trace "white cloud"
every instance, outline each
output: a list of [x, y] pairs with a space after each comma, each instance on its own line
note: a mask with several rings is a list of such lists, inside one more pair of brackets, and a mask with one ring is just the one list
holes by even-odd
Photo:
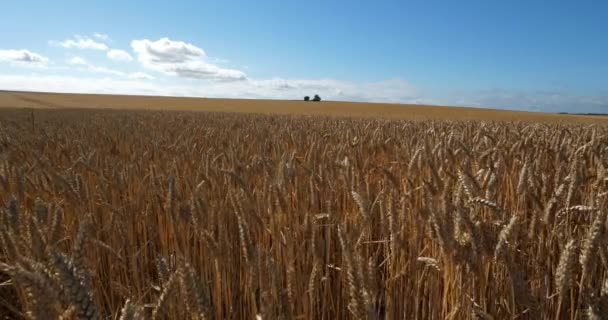
[[88, 65], [87, 61], [81, 57], [75, 56], [68, 60], [68, 63], [74, 65]]
[[132, 61], [133, 59], [131, 55], [127, 52], [123, 50], [116, 49], [112, 49], [107, 52], [107, 57], [113, 60], [120, 61]]
[[41, 67], [46, 66], [49, 61], [49, 59], [39, 54], [30, 51], [25, 49], [16, 50], [10, 49], [12, 50], [0, 50], [0, 61], [5, 61], [21, 65], [37, 66]]
[[206, 54], [204, 50], [191, 44], [180, 41], [173, 41], [166, 37], [155, 41], [151, 41], [147, 39], [139, 40], [134, 40], [130, 43], [133, 49], [139, 56], [139, 60], [143, 63], [179, 63], [198, 60], [206, 57]]
[[98, 39], [102, 41], [107, 41], [109, 40], [109, 36], [107, 34], [99, 33], [94, 33], [93, 36]]
[[74, 39], [68, 39], [61, 42], [50, 41], [51, 44], [61, 46], [65, 48], [89, 49], [94, 50], [99, 50], [103, 51], [108, 50], [107, 44], [100, 42], [96, 41], [88, 37], [83, 37], [75, 34]]
[[156, 41], [145, 39], [132, 41], [131, 46], [138, 57], [139, 62], [146, 68], [164, 73], [170, 75], [186, 78], [230, 81], [247, 79], [246, 73], [238, 70], [222, 68], [207, 62], [207, 56], [204, 50], [191, 44], [180, 41], [174, 41], [167, 38], [162, 38]]
[[203, 61], [193, 61], [189, 62], [176, 64], [170, 64], [162, 66], [162, 71], [168, 74], [175, 75], [186, 78], [201, 79], [210, 79], [231, 81], [234, 80], [246, 80], [246, 75], [242, 71], [222, 68], [212, 64], [207, 63]]

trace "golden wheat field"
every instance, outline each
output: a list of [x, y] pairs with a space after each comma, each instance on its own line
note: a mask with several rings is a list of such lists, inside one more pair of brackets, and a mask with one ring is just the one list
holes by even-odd
[[183, 97], [136, 96], [120, 95], [78, 94], [23, 92], [0, 91], [0, 108], [73, 109], [104, 109], [137, 110], [190, 111], [207, 111], [264, 114], [318, 116], [362, 118], [376, 118], [400, 120], [475, 120], [498, 121], [540, 121], [589, 123], [608, 122], [606, 117], [580, 115], [567, 115], [533, 112], [514, 111], [448, 106], [439, 106], [408, 104], [364, 103], [325, 101], [321, 103], [298, 101], [272, 100], [195, 98]]
[[[195, 100], [173, 98], [175, 110], [100, 110], [92, 107], [121, 108], [116, 97], [100, 99], [97, 105], [85, 104], [96, 96], [44, 95], [3, 93], [2, 107], [38, 107], [39, 110], [0, 108], [0, 194], [3, 205], [0, 216], [0, 314], [7, 319], [499, 319], [605, 319], [608, 312], [608, 235], [607, 231], [608, 159], [608, 128], [600, 118], [533, 114], [521, 121], [493, 121], [521, 119], [523, 113], [453, 109], [442, 120], [437, 110], [411, 116], [386, 104], [378, 106], [386, 113], [375, 118], [332, 118], [347, 104], [285, 102], [300, 109], [292, 115], [270, 102], [256, 101], [240, 108], [253, 114], [212, 111], [237, 108], [236, 102], [208, 101], [201, 111], [184, 111], [198, 108]], [[133, 108], [156, 108], [151, 98], [131, 97], [141, 103]], [[374, 115], [360, 105], [350, 115]], [[91, 109], [58, 108], [80, 106]]]

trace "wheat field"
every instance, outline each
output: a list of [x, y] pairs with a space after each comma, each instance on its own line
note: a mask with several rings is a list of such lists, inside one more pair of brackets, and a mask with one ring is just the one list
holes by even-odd
[[242, 113], [284, 115], [290, 115], [361, 118], [403, 120], [474, 120], [497, 121], [558, 122], [594, 123], [603, 122], [608, 123], [608, 118], [599, 116], [579, 115], [571, 115], [464, 107], [410, 104], [366, 103], [326, 101], [318, 103], [299, 101], [251, 99], [222, 99], [160, 96], [112, 95], [104, 94], [77, 94], [0, 91], [0, 108], [68, 109], [107, 109], [130, 110], [187, 111], [235, 112]]
[[608, 189], [608, 127], [597, 118], [553, 116], [523, 121], [451, 120], [414, 120], [330, 117], [326, 114], [293, 115], [179, 111], [68, 109], [44, 110], [0, 109], [0, 200], [4, 204], [0, 217], [0, 314], [7, 319], [497, 319], [605, 319], [608, 312], [608, 241], [606, 209]]

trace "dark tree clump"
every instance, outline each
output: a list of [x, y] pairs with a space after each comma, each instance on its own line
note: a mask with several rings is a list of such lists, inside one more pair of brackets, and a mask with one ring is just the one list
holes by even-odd
[[304, 99], [304, 101], [310, 101], [310, 97], [309, 96], [305, 96]]
[[313, 101], [318, 102], [322, 101], [321, 100], [321, 97], [319, 95], [315, 95], [313, 99]]

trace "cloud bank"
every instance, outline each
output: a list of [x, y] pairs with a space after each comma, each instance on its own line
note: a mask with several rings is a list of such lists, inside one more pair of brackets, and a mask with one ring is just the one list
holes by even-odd
[[513, 92], [505, 91], [501, 95], [494, 95], [490, 92], [462, 92], [457, 95], [437, 97], [440, 93], [422, 92], [403, 80], [396, 79], [384, 81], [363, 83], [334, 80], [290, 80], [286, 79], [252, 80], [233, 82], [211, 82], [187, 81], [183, 83], [175, 83], [162, 79], [156, 79], [144, 73], [121, 74], [117, 79], [112, 72], [105, 72], [101, 69], [92, 69], [97, 73], [106, 75], [105, 77], [93, 76], [64, 76], [39, 74], [9, 75], [0, 75], [0, 89], [13, 90], [83, 93], [124, 94], [226, 98], [300, 99], [304, 96], [318, 94], [325, 100], [435, 104], [551, 112], [608, 113], [608, 96], [580, 96], [561, 93], [536, 92], [532, 91]]
[[[416, 99], [414, 88], [403, 81], [377, 82], [365, 84], [333, 80], [253, 80], [237, 82], [208, 82], [204, 85], [194, 82], [175, 84], [158, 81], [140, 81], [140, 79], [150, 80], [154, 79], [145, 73], [121, 74], [124, 79], [92, 77], [62, 76], [38, 74], [32, 75], [0, 75], [0, 88], [13, 90], [46, 91], [85, 93], [99, 93], [188, 96], [203, 97], [294, 99], [299, 99], [306, 95], [318, 94], [326, 100], [377, 101], [412, 102]], [[104, 70], [100, 68], [91, 70], [111, 76], [116, 74], [111, 71]], [[400, 92], [401, 100], [397, 101], [391, 94], [396, 91]], [[288, 83], [291, 87], [286, 89], [283, 83]], [[374, 88], [383, 90], [369, 90], [365, 88]], [[407, 96], [406, 92], [410, 92], [411, 96]], [[348, 96], [352, 99], [343, 99]]]
[[461, 92], [445, 98], [442, 100], [450, 104], [479, 107], [489, 107], [501, 109], [518, 109], [532, 111], [557, 112], [605, 113], [608, 113], [608, 96], [599, 95], [595, 96], [578, 95], [571, 93], [559, 91], [509, 90], [494, 89], [490, 90], [477, 90], [466, 92]]

